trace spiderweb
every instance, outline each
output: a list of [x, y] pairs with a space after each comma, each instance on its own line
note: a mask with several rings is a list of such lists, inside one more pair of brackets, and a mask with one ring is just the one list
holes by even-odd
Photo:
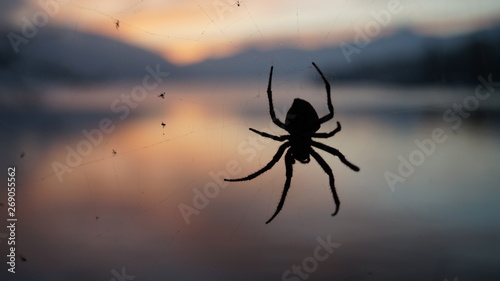
[[[353, 105], [373, 107], [379, 97], [392, 98], [399, 90], [384, 94], [385, 89], [370, 89], [377, 94], [354, 97], [367, 83], [355, 89], [335, 84], [335, 75], [318, 50], [353, 41], [353, 30], [372, 19], [371, 12], [383, 10], [386, 4], [369, 1], [302, 2], [206, 1], [167, 1], [122, 1], [119, 5], [98, 1], [70, 1], [60, 6], [60, 13], [51, 18], [47, 27], [64, 26], [66, 39], [76, 45], [85, 43], [79, 33], [94, 33], [160, 54], [157, 58], [166, 60], [159, 66], [167, 74], [134, 106], [122, 100], [145, 81], [140, 79], [152, 73], [143, 68], [157, 66], [151, 61], [132, 76], [121, 63], [112, 68], [119, 82], [44, 85], [37, 91], [37, 82], [28, 81], [29, 93], [40, 93], [41, 108], [31, 116], [17, 116], [27, 129], [15, 135], [19, 143], [9, 146], [9, 160], [20, 169], [19, 194], [20, 243], [18, 250], [29, 260], [19, 266], [20, 275], [26, 278], [51, 275], [58, 280], [117, 279], [124, 267], [128, 275], [143, 280], [156, 280], [160, 277], [178, 280], [232, 280], [236, 278], [247, 280], [279, 278], [295, 264], [306, 264], [305, 258], [312, 256], [319, 238], [341, 243], [323, 264], [317, 261], [317, 269], [308, 273], [322, 279], [333, 276], [346, 280], [358, 280], [372, 274], [356, 265], [356, 253], [369, 246], [374, 251], [387, 252], [389, 241], [375, 247], [376, 238], [366, 236], [368, 227], [360, 225], [376, 217], [365, 210], [374, 206], [369, 199], [356, 197], [361, 192], [387, 205], [388, 209], [376, 207], [378, 215], [398, 210], [417, 219], [420, 226], [427, 224], [427, 213], [420, 211], [420, 203], [395, 196], [389, 198], [382, 175], [392, 162], [368, 170], [360, 181], [334, 158], [325, 158], [334, 171], [341, 200], [347, 199], [340, 211], [351, 215], [339, 216], [333, 225], [330, 215], [334, 207], [326, 176], [317, 163], [295, 165], [291, 190], [277, 224], [263, 225], [275, 209], [285, 180], [285, 171], [282, 159], [271, 171], [248, 183], [225, 183], [223, 177], [241, 177], [257, 170], [272, 158], [279, 144], [252, 135], [248, 128], [285, 135], [269, 121], [266, 89], [269, 67], [275, 65], [273, 85], [276, 112], [282, 121], [294, 97], [309, 100], [321, 116], [327, 112], [325, 90], [310, 63], [315, 60], [332, 82], [335, 116], [345, 127], [334, 139], [321, 141], [342, 150], [353, 162], [374, 163], [379, 156], [362, 143], [367, 139], [381, 145], [394, 138], [381, 136], [380, 131], [390, 135], [391, 126], [351, 112]], [[424, 1], [401, 1], [406, 8], [402, 14], [394, 17], [395, 26], [402, 26], [429, 16], [428, 2]], [[436, 266], [429, 267], [421, 257], [440, 244], [433, 239], [416, 254], [413, 269], [421, 277], [432, 275]], [[101, 129], [102, 140], [84, 156], [77, 151], [92, 141], [81, 131], [96, 132], [104, 119], [109, 119], [113, 128], [108, 134]], [[117, 45], [113, 52], [124, 62], [134, 60], [127, 46]], [[448, 274], [449, 256], [440, 254], [439, 274]], [[410, 109], [393, 106], [391, 118], [405, 118]], [[33, 121], [36, 126], [57, 128], [48, 133], [27, 124], [38, 115], [46, 117]], [[336, 127], [334, 120], [321, 127], [323, 133]], [[450, 100], [434, 102], [432, 108], [447, 106]], [[54, 161], [70, 170], [63, 173], [54, 167]], [[243, 63], [251, 56], [258, 67]], [[391, 223], [404, 221], [403, 216], [395, 215]], [[404, 141], [411, 144], [415, 135], [408, 134]], [[377, 183], [373, 189], [363, 188], [370, 181]], [[383, 257], [387, 262], [399, 262], [390, 255]], [[365, 206], [358, 214], [353, 202]], [[443, 150], [448, 154], [460, 139]], [[391, 227], [389, 223], [377, 220], [383, 228]], [[2, 123], [7, 132], [17, 130]], [[403, 16], [418, 14], [406, 22]], [[232, 56], [237, 58], [229, 62], [219, 62]], [[470, 89], [459, 89], [464, 97]], [[61, 270], [55, 271], [54, 264], [61, 264]], [[480, 155], [488, 155], [486, 151], [478, 150]], [[290, 62], [287, 50], [295, 60]], [[40, 10], [32, 5], [26, 9]]]

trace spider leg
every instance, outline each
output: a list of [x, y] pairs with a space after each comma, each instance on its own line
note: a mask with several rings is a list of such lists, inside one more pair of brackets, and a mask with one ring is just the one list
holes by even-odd
[[286, 153], [285, 157], [286, 175], [286, 179], [280, 201], [275, 212], [271, 218], [266, 222], [266, 224], [270, 223], [278, 214], [281, 210], [284, 204], [286, 197], [288, 191], [290, 187], [291, 180], [293, 173], [293, 169], [292, 164], [293, 166], [293, 160], [292, 155], [290, 150]]
[[313, 61], [312, 63], [313, 65], [321, 76], [325, 84], [327, 95], [327, 104], [329, 111], [329, 113], [317, 121], [321, 124], [333, 118], [334, 114], [334, 110], [331, 98], [331, 87], [328, 81], [325, 77], [324, 75], [318, 67]]
[[312, 141], [311, 145], [315, 147], [319, 148], [333, 155], [338, 157], [342, 163], [343, 163], [351, 169], [357, 172], [360, 170], [357, 166], [349, 162], [345, 157], [340, 151], [336, 149], [326, 145], [318, 142]]
[[264, 137], [270, 138], [277, 141], [284, 141], [290, 138], [289, 137], [288, 135], [277, 136], [273, 135], [263, 132], [261, 132], [252, 128], [250, 128], [248, 129]]
[[337, 122], [337, 128], [334, 130], [328, 133], [316, 133], [312, 135], [312, 137], [321, 138], [328, 138], [333, 136], [341, 130], [341, 126], [339, 122]]
[[290, 142], [286, 142], [280, 146], [277, 152], [269, 163], [261, 169], [243, 178], [235, 179], [225, 179], [223, 180], [233, 182], [238, 181], [243, 181], [250, 180], [256, 177], [270, 169], [271, 169], [282, 156], [285, 150], [290, 146]]
[[337, 194], [335, 186], [335, 181], [332, 170], [326, 162], [317, 152], [312, 149], [311, 149], [310, 153], [316, 160], [323, 169], [325, 173], [329, 176], [330, 186], [333, 197], [336, 207], [335, 212], [331, 215], [334, 216], [338, 213], [340, 205], [340, 201]]
[[268, 85], [267, 91], [269, 103], [269, 107], [271, 118], [274, 124], [275, 124], [280, 127], [280, 128], [285, 129], [285, 124], [279, 120], [276, 116], [274, 109], [272, 98], [272, 93], [271, 86], [272, 82], [273, 66], [271, 66]]

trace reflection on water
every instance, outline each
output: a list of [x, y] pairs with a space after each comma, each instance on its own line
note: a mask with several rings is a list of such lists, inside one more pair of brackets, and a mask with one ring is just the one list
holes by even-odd
[[[328, 177], [317, 163], [295, 164], [291, 188], [282, 212], [270, 225], [263, 224], [274, 211], [286, 179], [283, 160], [265, 174], [249, 182], [229, 183], [221, 181], [226, 176], [245, 176], [266, 164], [275, 153], [279, 144], [251, 133], [248, 128], [281, 134], [269, 119], [264, 86], [257, 83], [240, 81], [232, 84], [180, 85], [160, 89], [130, 111], [131, 115], [123, 119], [109, 108], [122, 89], [118, 87], [96, 88], [89, 95], [86, 88], [67, 97], [68, 91], [59, 89], [46, 96], [40, 120], [32, 119], [33, 125], [12, 136], [16, 140], [4, 146], [6, 158], [18, 167], [18, 252], [28, 260], [18, 266], [18, 280], [109, 280], [123, 271], [139, 280], [280, 280], [283, 275], [286, 280], [375, 280], [451, 280], [456, 276], [461, 280], [495, 280], [500, 276], [497, 271], [500, 227], [497, 216], [500, 210], [497, 174], [500, 155], [497, 115], [491, 109], [498, 109], [498, 97], [482, 102], [456, 129], [441, 116], [454, 102], [461, 103], [471, 89], [455, 89], [453, 93], [435, 89], [404, 91], [400, 89], [342, 88], [333, 91], [336, 116], [320, 130], [326, 132], [335, 128], [335, 121], [342, 122], [342, 131], [330, 139], [319, 140], [338, 149], [362, 169], [359, 173], [352, 172], [331, 155], [320, 152], [333, 169], [342, 206], [337, 217], [330, 217], [335, 207], [328, 184]], [[322, 87], [297, 88], [278, 83], [274, 93], [277, 114], [281, 119], [295, 96], [308, 99], [322, 116], [327, 110]], [[104, 118], [110, 119], [110, 132], [101, 129], [102, 140], [87, 151], [82, 141], [91, 141], [81, 131], [94, 132], [94, 140], [100, 139], [97, 130]], [[335, 243], [336, 247], [319, 261], [312, 261], [320, 240]], [[429, 144], [435, 129], [443, 129], [442, 142]], [[54, 161], [68, 167], [59, 177], [54, 171]], [[67, 156], [80, 148], [86, 155]], [[387, 172], [393, 175], [392, 189], [386, 178]], [[165, 92], [165, 100], [158, 97], [159, 92]], [[427, 151], [417, 144], [426, 143]], [[6, 130], [15, 131], [11, 123]], [[79, 164], [71, 166], [68, 160]]]

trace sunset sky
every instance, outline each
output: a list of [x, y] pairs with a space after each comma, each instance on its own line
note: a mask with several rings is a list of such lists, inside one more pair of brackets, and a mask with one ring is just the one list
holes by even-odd
[[[150, 0], [123, 0], [119, 1], [74, 0], [60, 2], [60, 8], [50, 17], [49, 24], [63, 26], [72, 29], [99, 34], [120, 40], [157, 52], [170, 61], [179, 64], [189, 64], [211, 57], [228, 56], [242, 51], [250, 46], [266, 49], [272, 49], [281, 47], [304, 48], [318, 48], [352, 41], [357, 31], [366, 29], [375, 18], [374, 14], [391, 15], [383, 29], [388, 31], [405, 26], [421, 32], [443, 34], [455, 33], [488, 26], [500, 19], [500, 2], [496, 0], [471, 1], [465, 0], [444, 1], [422, 0], [389, 0], [379, 1], [357, 0], [275, 1], [253, 0], [174, 0], [170, 1]], [[12, 16], [14, 23], [24, 16], [31, 20], [35, 12], [42, 10], [38, 1], [30, 0]], [[119, 28], [115, 25], [119, 20]]]

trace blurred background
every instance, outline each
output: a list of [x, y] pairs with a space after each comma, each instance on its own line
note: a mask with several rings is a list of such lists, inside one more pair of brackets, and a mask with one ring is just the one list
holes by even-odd
[[[190, 0], [184, 1], [0, 0], [0, 148], [4, 178], [0, 192], [1, 280], [140, 280], [498, 280], [500, 240], [499, 205], [500, 115], [500, 5], [498, 1], [363, 0], [308, 1]], [[330, 154], [318, 151], [332, 168], [342, 206], [336, 218], [328, 177], [316, 162], [294, 165], [294, 176], [283, 210], [269, 225], [264, 224], [275, 211], [285, 182], [284, 160], [262, 175], [248, 182], [222, 182], [223, 177], [244, 177], [267, 164], [281, 145], [250, 132], [248, 127], [279, 135], [287, 134], [270, 121], [266, 90], [270, 66], [274, 65], [273, 91], [276, 114], [282, 121], [294, 98], [309, 100], [320, 116], [327, 114], [325, 85], [310, 63], [315, 62], [331, 83], [335, 118], [321, 126], [320, 132], [330, 132], [340, 121], [343, 130], [331, 138], [318, 140], [338, 149], [362, 171], [355, 173]], [[16, 166], [16, 274], [7, 272], [7, 168]], [[314, 254], [321, 241], [335, 242], [335, 249], [320, 260]]]

